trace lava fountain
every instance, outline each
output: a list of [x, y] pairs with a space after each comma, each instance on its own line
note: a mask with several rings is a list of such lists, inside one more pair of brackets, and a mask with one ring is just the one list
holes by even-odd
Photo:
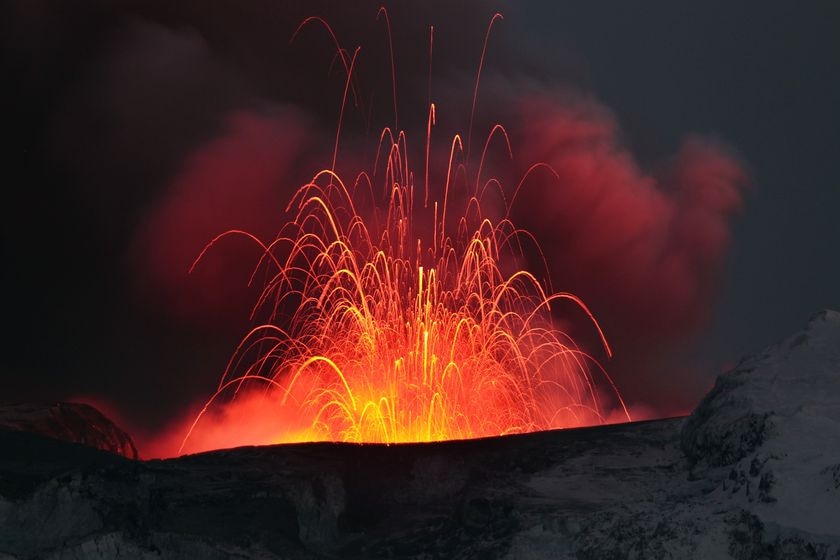
[[[629, 421], [629, 414], [614, 384], [596, 359], [584, 351], [557, 325], [551, 310], [565, 304], [596, 332], [607, 356], [611, 351], [601, 328], [582, 300], [570, 293], [549, 291], [533, 273], [511, 264], [522, 261], [523, 247], [539, 248], [534, 238], [508, 217], [517, 193], [532, 172], [552, 172], [545, 164], [535, 163], [506, 198], [500, 179], [481, 179], [490, 143], [496, 138], [511, 153], [506, 129], [497, 124], [488, 135], [476, 171], [471, 171], [461, 135], [452, 137], [444, 183], [429, 185], [431, 132], [435, 122], [435, 105], [430, 102], [425, 147], [425, 180], [418, 182], [410, 164], [406, 132], [383, 128], [373, 171], [361, 171], [349, 181], [335, 171], [342, 120], [336, 135], [332, 164], [295, 191], [286, 209], [288, 220], [273, 240], [265, 241], [242, 230], [224, 232], [207, 245], [193, 266], [224, 236], [242, 235], [262, 248], [251, 279], [266, 278], [251, 316], [261, 318], [237, 347], [215, 391], [191, 425], [181, 449], [202, 430], [208, 413], [259, 393], [273, 412], [265, 443], [324, 441], [394, 443], [476, 438], [604, 423], [613, 406]], [[358, 50], [352, 56], [336, 44], [338, 56], [346, 71], [343, 114]], [[485, 209], [490, 192], [503, 206], [496, 220]], [[255, 413], [244, 422], [266, 422]], [[475, 83], [477, 92], [483, 56]]]

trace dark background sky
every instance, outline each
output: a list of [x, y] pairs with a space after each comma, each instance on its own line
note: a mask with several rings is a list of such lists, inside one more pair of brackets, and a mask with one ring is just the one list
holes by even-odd
[[[324, 15], [346, 47], [364, 44], [358, 77], [362, 108], [349, 112], [346, 152], [367, 162], [371, 138], [392, 121], [387, 43], [373, 3], [261, 1], [73, 2], [11, 0], [2, 6], [3, 127], [2, 282], [4, 328], [0, 400], [91, 398], [109, 405], [137, 429], [154, 429], [211, 391], [247, 324], [248, 291], [229, 279], [237, 255], [181, 283], [181, 264], [157, 274], [162, 247], [193, 255], [197, 247], [165, 237], [181, 206], [194, 208], [185, 238], [204, 240], [241, 219], [258, 232], [272, 227], [254, 208], [281, 207], [291, 188], [328, 163], [342, 83], [340, 71], [329, 72], [332, 56], [324, 31], [308, 27], [293, 46], [288, 38], [306, 15]], [[558, 253], [546, 215], [528, 224], [528, 206], [519, 222], [550, 240], [546, 253], [559, 264], [554, 287], [580, 290], [615, 341], [617, 360], [608, 366], [628, 400], [665, 414], [689, 410], [725, 366], [799, 328], [811, 313], [826, 307], [840, 308], [840, 171], [840, 118], [840, 11], [834, 2], [813, 2], [804, 7], [785, 2], [624, 3], [612, 2], [552, 3], [424, 3], [423, 9], [391, 4], [401, 125], [422, 138], [428, 87], [428, 24], [435, 24], [433, 96], [442, 112], [439, 139], [464, 128], [486, 24], [496, 9], [505, 15], [492, 36], [476, 122], [517, 119], [509, 101], [534, 92], [558, 99], [573, 91], [593, 99], [609, 116], [593, 117], [592, 123], [617, 127], [617, 141], [638, 170], [655, 169], [674, 155], [687, 134], [709, 135], [750, 177], [739, 213], [723, 222], [731, 236], [701, 275], [704, 294], [690, 311], [653, 310], [675, 316], [659, 322], [612, 300], [609, 289], [561, 272], [569, 260]], [[241, 186], [242, 206], [221, 197], [219, 182], [235, 182], [244, 172], [256, 184], [277, 186], [270, 194]], [[529, 125], [511, 125], [515, 149], [530, 142]], [[234, 207], [232, 224], [214, 222], [221, 200]], [[280, 168], [266, 162], [275, 149]], [[207, 290], [222, 285], [222, 296]]]

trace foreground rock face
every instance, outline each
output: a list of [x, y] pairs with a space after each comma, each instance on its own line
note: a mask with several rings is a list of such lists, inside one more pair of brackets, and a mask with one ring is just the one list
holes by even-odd
[[84, 447], [17, 432], [0, 432], [0, 558], [102, 559], [107, 558], [381, 558], [398, 557], [451, 558], [763, 558], [840, 559], [840, 416], [840, 315], [827, 313], [817, 316], [803, 332], [747, 361], [725, 376], [690, 418], [431, 445], [369, 446], [318, 444], [233, 449], [164, 461], [136, 462]]
[[17, 403], [9, 404], [0, 404], [0, 429], [19, 431], [37, 434], [69, 442], [78, 443], [133, 459], [137, 459], [137, 451], [131, 437], [95, 408], [89, 405], [78, 403], [59, 402], [50, 404]]

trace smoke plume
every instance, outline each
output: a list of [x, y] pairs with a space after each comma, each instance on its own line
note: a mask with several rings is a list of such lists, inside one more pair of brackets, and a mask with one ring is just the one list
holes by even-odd
[[[185, 341], [248, 314], [256, 293], [245, 286], [261, 253], [244, 238], [225, 238], [188, 274], [191, 265], [207, 243], [226, 229], [241, 229], [270, 240], [286, 220], [283, 210], [293, 191], [320, 169], [330, 166], [344, 78], [331, 38], [319, 24], [309, 25], [289, 41], [305, 16], [324, 15], [348, 52], [362, 44], [340, 144], [339, 166], [348, 172], [370, 171], [381, 129], [395, 123], [392, 94], [397, 93], [400, 127], [407, 130], [416, 183], [421, 184], [428, 100], [436, 102], [438, 119], [432, 134], [432, 188], [439, 190], [452, 133], [468, 136], [474, 82], [485, 30], [495, 8], [486, 3], [436, 3], [434, 8], [402, 4], [392, 8], [396, 83], [392, 88], [388, 37], [376, 4], [299, 3], [262, 0], [253, 3], [173, 2], [114, 7], [91, 1], [72, 18], [42, 2], [13, 2], [8, 21], [23, 22], [8, 38], [21, 60], [37, 60], [39, 68], [69, 70], [21, 74], [22, 92], [39, 92], [46, 148], [44, 158], [55, 165], [48, 184], [62, 185], [62, 197], [84, 211], [98, 237], [92, 241], [67, 226], [64, 252], [87, 243], [89, 255], [104, 255], [101, 270], [120, 270], [88, 290], [80, 310], [98, 303], [108, 310], [102, 324], [132, 324], [139, 332], [126, 338], [153, 340], [159, 330], [143, 327], [150, 313], [179, 324]], [[630, 403], [646, 403], [652, 415], [686, 411], [700, 396], [709, 377], [681, 355], [709, 318], [729, 246], [732, 218], [740, 208], [747, 175], [737, 158], [718, 140], [690, 134], [661, 162], [639, 162], [621, 128], [621, 119], [579, 84], [574, 69], [552, 67], [506, 19], [494, 27], [480, 84], [467, 171], [475, 174], [484, 134], [497, 122], [506, 126], [515, 156], [511, 159], [495, 144], [481, 177], [498, 176], [509, 193], [533, 163], [548, 164], [528, 175], [512, 210], [512, 219], [539, 239], [553, 289], [579, 294], [600, 320], [617, 356], [605, 365]], [[159, 403], [161, 383], [190, 378], [189, 387], [206, 386], [193, 400], [206, 398], [224, 364], [173, 373], [175, 361], [142, 351], [151, 382], [136, 385], [146, 402]], [[531, 270], [543, 274], [541, 255], [526, 250]], [[185, 410], [183, 391], [160, 408]], [[430, 69], [429, 24], [436, 25]], [[111, 299], [103, 303], [100, 284], [108, 288]], [[67, 391], [94, 392], [91, 386]], [[120, 350], [110, 363], [121, 364]]]

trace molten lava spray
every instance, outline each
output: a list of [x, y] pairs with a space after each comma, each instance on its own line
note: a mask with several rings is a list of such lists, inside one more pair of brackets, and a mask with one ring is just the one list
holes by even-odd
[[[615, 386], [601, 366], [556, 325], [551, 309], [563, 306], [590, 322], [609, 356], [610, 348], [597, 322], [583, 302], [573, 294], [549, 291], [534, 274], [511, 263], [522, 262], [523, 246], [537, 247], [535, 239], [510, 220], [510, 209], [529, 172], [507, 197], [498, 178], [482, 179], [482, 170], [491, 140], [498, 138], [510, 150], [505, 128], [497, 125], [487, 138], [477, 170], [471, 172], [461, 136], [452, 138], [445, 179], [440, 185], [429, 184], [431, 134], [436, 108], [430, 103], [422, 183], [410, 164], [405, 132], [384, 128], [374, 169], [347, 180], [335, 171], [339, 134], [336, 139], [333, 163], [297, 190], [286, 208], [288, 220], [273, 240], [264, 241], [245, 231], [227, 231], [209, 243], [196, 262], [221, 238], [238, 234], [256, 243], [263, 252], [251, 279], [266, 278], [252, 314], [260, 321], [239, 344], [215, 392], [192, 423], [181, 449], [193, 451], [239, 444], [320, 441], [399, 443], [483, 437], [603, 423], [615, 405], [627, 421], [629, 415]], [[249, 414], [238, 420], [250, 437], [212, 435], [213, 414], [233, 414], [215, 409], [235, 407], [238, 400]], [[339, 52], [347, 71], [346, 98], [355, 59]], [[498, 198], [502, 207], [500, 218], [492, 219]], [[531, 172], [547, 166], [536, 164]]]

